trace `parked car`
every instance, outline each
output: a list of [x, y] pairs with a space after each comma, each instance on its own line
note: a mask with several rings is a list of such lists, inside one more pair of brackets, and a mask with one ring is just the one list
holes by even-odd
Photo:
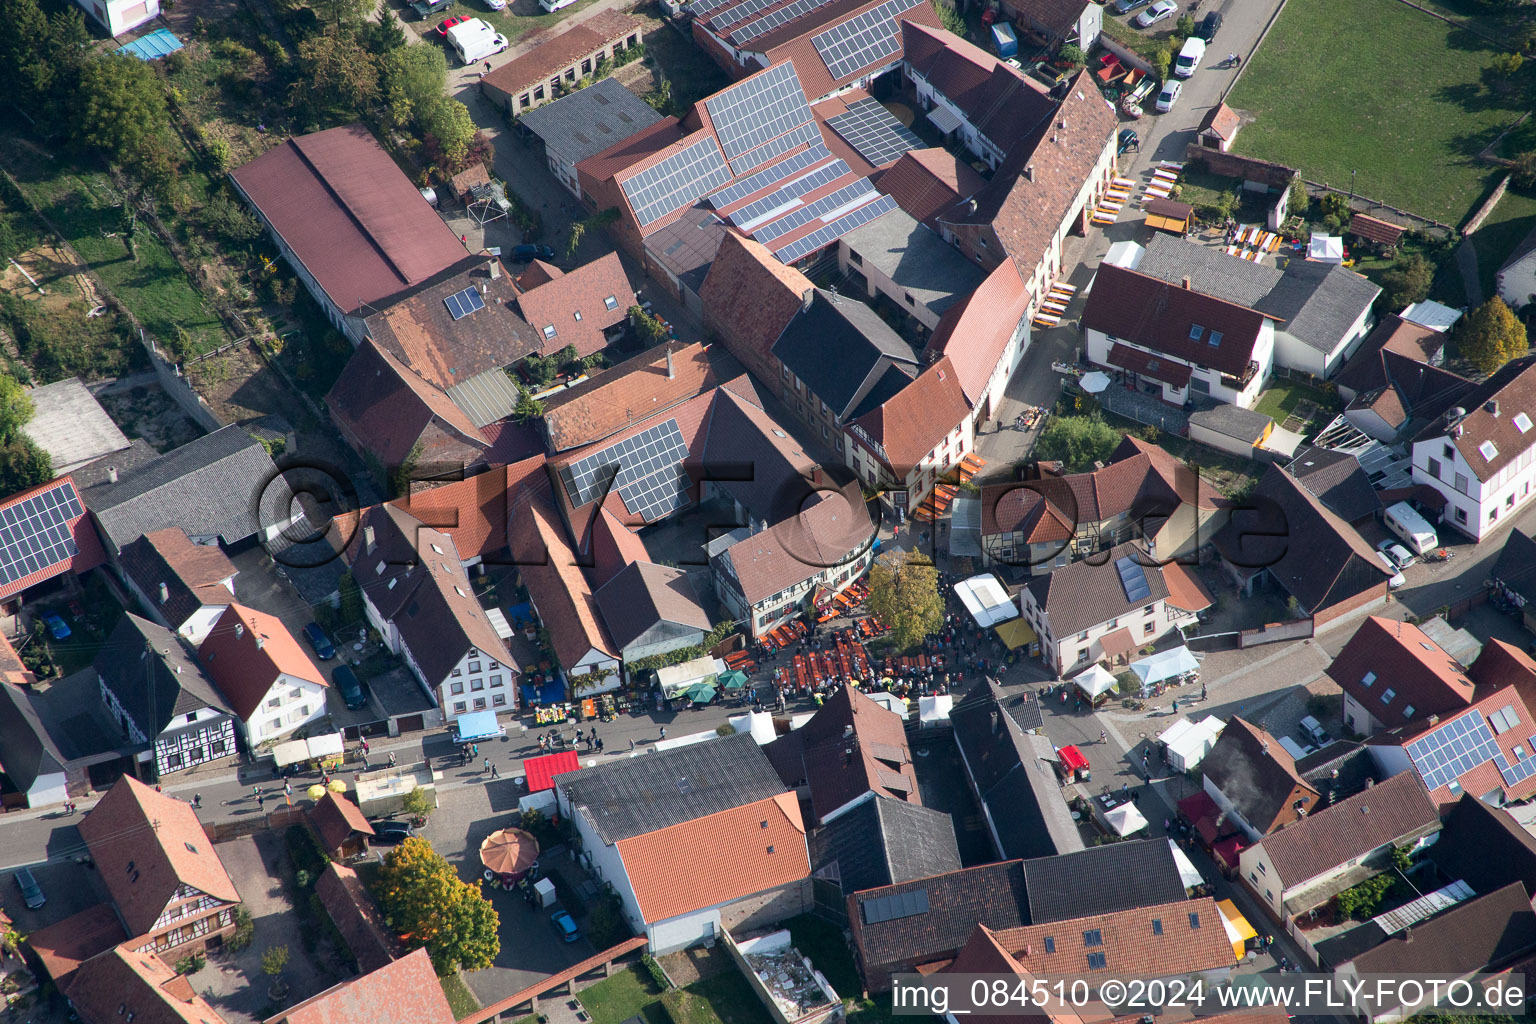
[[449, 9], [454, 5], [455, 0], [411, 0], [410, 8], [418, 18], [424, 20]]
[[1123, 154], [1132, 150], [1139, 151], [1139, 135], [1134, 129], [1126, 128], [1120, 130], [1118, 137], [1118, 153]]
[[469, 14], [452, 15], [438, 23], [436, 32], [439, 37], [446, 37], [449, 29], [457, 25], [471, 20], [473, 16]]
[[1378, 543], [1377, 550], [1386, 554], [1391, 560], [1397, 569], [1404, 570], [1417, 562], [1417, 557], [1408, 550], [1405, 546], [1393, 539], [1389, 539]]
[[368, 702], [360, 681], [352, 668], [346, 665], [340, 665], [333, 673], [332, 682], [342, 697], [347, 709], [354, 710], [364, 707]]
[[304, 637], [322, 661], [328, 661], [335, 657], [335, 650], [332, 643], [318, 623], [310, 621], [302, 630]]
[[507, 0], [485, 0], [487, 8], [493, 11], [504, 11], [507, 7]]
[[1161, 113], [1170, 113], [1182, 92], [1182, 83], [1177, 80], [1171, 79], [1165, 83], [1157, 98], [1155, 106], [1156, 110]]
[[558, 909], [552, 914], [550, 919], [551, 925], [564, 941], [569, 943], [578, 941], [581, 937], [577, 924], [568, 912], [562, 909]]
[[52, 638], [56, 640], [61, 640], [70, 636], [72, 631], [64, 619], [58, 613], [49, 613], [42, 616], [42, 620]]
[[1385, 551], [1377, 550], [1376, 555], [1386, 571], [1393, 574], [1389, 580], [1389, 589], [1396, 589], [1404, 585], [1406, 579], [1393, 563]]
[[524, 262], [536, 259], [548, 261], [554, 259], [555, 254], [551, 246], [532, 244], [521, 244], [513, 247], [509, 256], [510, 260], [516, 262]]
[[1217, 11], [1210, 11], [1204, 17], [1197, 28], [1196, 35], [1209, 44], [1213, 41], [1222, 24], [1223, 18], [1221, 13]]
[[394, 845], [402, 842], [406, 839], [417, 835], [416, 830], [406, 822], [394, 820], [384, 820], [371, 823], [374, 830], [372, 845]]
[[46, 904], [46, 896], [29, 868], [24, 867], [17, 870], [14, 875], [16, 883], [20, 890], [26, 907], [31, 910], [41, 909]]
[[1173, 15], [1177, 11], [1178, 6], [1175, 0], [1157, 0], [1150, 7], [1135, 18], [1133, 23], [1138, 27], [1146, 28]]
[[1191, 36], [1185, 42], [1179, 53], [1175, 62], [1173, 71], [1177, 77], [1188, 78], [1192, 76], [1205, 56], [1206, 48], [1206, 43], [1197, 36]]
[[1115, 7], [1117, 13], [1124, 15], [1146, 4], [1151, 2], [1151, 0], [1116, 0]]

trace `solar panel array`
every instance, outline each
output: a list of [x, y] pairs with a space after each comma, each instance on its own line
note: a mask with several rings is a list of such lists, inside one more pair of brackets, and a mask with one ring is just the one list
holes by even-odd
[[929, 902], [926, 890], [917, 890], [881, 896], [864, 900], [860, 905], [865, 924], [875, 924], [914, 916], [929, 912]]
[[859, 180], [798, 209], [751, 232], [753, 238], [766, 244], [795, 230], [819, 218], [831, 219], [842, 214], [843, 208], [861, 200], [873, 199], [877, 195], [866, 179]]
[[719, 24], [713, 26], [716, 30], [727, 25], [736, 25], [766, 9], [779, 0], [745, 0], [727, 10], [722, 12]]
[[658, 164], [643, 171], [622, 183], [622, 188], [632, 207], [640, 225], [647, 225], [674, 210], [688, 205], [704, 194], [729, 182], [733, 176], [714, 138], [707, 136]]
[[72, 483], [66, 481], [0, 511], [0, 585], [8, 585], [39, 571], [66, 561], [79, 552], [68, 523], [83, 514], [83, 507]]
[[786, 264], [791, 263], [830, 244], [854, 229], [898, 207], [896, 202], [888, 196], [881, 195], [877, 200], [841, 217], [819, 229], [792, 242], [775, 253], [776, 257]]
[[819, 129], [813, 121], [797, 127], [785, 134], [771, 140], [766, 144], [730, 161], [733, 171], [737, 173], [742, 173], [768, 161], [773, 160], [802, 144], [810, 144], [820, 147], [824, 143]]
[[732, 223], [749, 232], [760, 222], [766, 219], [803, 202], [804, 196], [851, 173], [846, 163], [839, 159], [831, 162], [787, 183], [782, 187], [734, 212], [729, 218]]
[[697, 19], [702, 19], [722, 7], [726, 6], [732, 0], [691, 0], [686, 5], [686, 10]]
[[1428, 790], [1432, 791], [1451, 782], [1472, 768], [1498, 757], [1502, 761], [1496, 742], [1480, 711], [1474, 711], [1445, 724], [1429, 736], [1409, 744], [1407, 750]]
[[762, 170], [747, 176], [731, 185], [712, 194], [708, 198], [714, 209], [719, 210], [738, 202], [750, 195], [783, 180], [827, 158], [831, 155], [824, 145], [818, 143], [807, 150], [801, 151]]
[[631, 513], [644, 515], [647, 521], [660, 517], [681, 504], [680, 488], [681, 464], [689, 455], [689, 450], [675, 419], [669, 419], [561, 469], [560, 474], [571, 504], [578, 507], [600, 498], [608, 486], [617, 491]]
[[[1513, 766], [1509, 764], [1506, 756], [1500, 752], [1496, 759], [1497, 765], [1506, 782], [1511, 785], [1515, 785], [1526, 780], [1536, 773], [1536, 756], [1528, 756], [1515, 762]], [[1536, 749], [1536, 736], [1532, 736], [1529, 742], [1532, 747]]]
[[476, 287], [470, 287], [445, 298], [444, 302], [454, 321], [461, 319], [471, 313], [484, 308], [484, 302]]
[[877, 167], [895, 160], [908, 151], [923, 148], [923, 142], [874, 98], [865, 98], [850, 105], [847, 112], [828, 119], [827, 124], [872, 165]]
[[706, 100], [705, 105], [726, 156], [736, 158], [799, 126], [812, 122], [813, 118], [801, 84], [791, 62], [785, 62], [761, 73]]
[[894, 20], [901, 14], [918, 6], [924, 0], [888, 0], [882, 4], [812, 37], [812, 42], [834, 79], [842, 79], [865, 67], [896, 55], [901, 49], [900, 29]]
[[794, 2], [771, 12], [755, 20], [732, 31], [729, 38], [732, 43], [738, 46], [769, 32], [830, 2], [830, 0], [794, 0]]
[[1125, 556], [1116, 560], [1115, 564], [1128, 602], [1132, 604], [1139, 604], [1150, 599], [1150, 585], [1146, 577], [1145, 568], [1130, 556]]

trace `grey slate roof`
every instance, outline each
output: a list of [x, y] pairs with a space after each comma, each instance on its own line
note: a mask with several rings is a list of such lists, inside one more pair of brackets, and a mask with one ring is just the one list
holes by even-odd
[[1010, 715], [1000, 710], [995, 685], [983, 681], [952, 707], [950, 718], [956, 741], [976, 788], [991, 817], [1004, 858], [1049, 856], [1084, 849], [1082, 839], [1064, 798], [1053, 766], [1054, 750], [1048, 737], [1025, 733]]
[[1382, 505], [1379, 495], [1356, 457], [1349, 453], [1335, 450], [1306, 447], [1297, 453], [1292, 462], [1285, 467], [1287, 473], [1294, 477], [1327, 508], [1346, 521], [1353, 523], [1380, 510]]
[[[973, 867], [896, 885], [849, 898], [850, 918], [866, 975], [877, 967], [904, 962], [921, 963], [954, 956], [964, 945], [978, 923], [998, 931], [1030, 924], [1021, 862], [1012, 860]], [[864, 923], [864, 904], [876, 899], [911, 893], [924, 895], [927, 911], [872, 923]]]
[[1186, 899], [1186, 891], [1167, 839], [1161, 837], [1103, 845], [1056, 856], [1024, 860], [1023, 867], [1030, 924], [1042, 924], [1175, 902]]
[[[132, 613], [125, 613], [95, 661], [95, 670], [138, 726], [153, 739], [166, 729], [176, 718], [208, 707], [230, 714], [228, 703], [205, 674], [201, 664], [178, 636], [161, 626]], [[153, 715], [151, 709], [147, 677], [154, 681]]]
[[1171, 283], [1179, 283], [1187, 275], [1194, 290], [1254, 309], [1286, 321], [1275, 328], [1319, 351], [1330, 352], [1346, 331], [1379, 294], [1381, 289], [1367, 279], [1341, 266], [1291, 259], [1284, 270], [1231, 256], [1215, 248], [1196, 244], [1162, 233], [1149, 242], [1137, 271]]
[[35, 415], [21, 429], [51, 456], [54, 475], [63, 475], [106, 455], [127, 449], [131, 443], [77, 376], [32, 389], [27, 393], [34, 403]]
[[899, 209], [895, 209], [849, 232], [840, 240], [847, 248], [861, 257], [864, 265], [876, 268], [937, 316], [976, 290], [987, 275], [931, 229]]
[[[854, 420], [894, 395], [890, 382], [895, 380], [898, 390], [915, 375], [918, 362], [915, 350], [895, 333], [870, 307], [858, 301], [818, 289], [813, 294], [811, 303], [792, 319], [773, 346], [771, 353], [802, 381], [811, 394], [825, 402], [842, 422]], [[888, 377], [887, 370], [905, 368]]]
[[519, 121], [543, 141], [548, 151], [573, 164], [594, 156], [661, 120], [660, 114], [612, 77], [521, 114]]
[[819, 877], [838, 882], [845, 894], [960, 870], [962, 866], [952, 819], [948, 814], [888, 797], [875, 796], [844, 813], [814, 833], [810, 841], [813, 872]]
[[1228, 403], [1221, 403], [1211, 408], [1192, 413], [1189, 418], [1190, 423], [1250, 444], [1259, 439], [1267, 428], [1273, 424], [1272, 417]]
[[291, 497], [265, 449], [239, 426], [230, 425], [121, 473], [117, 483], [106, 481], [84, 488], [82, 497], [113, 546], [120, 549], [143, 534], [171, 526], [181, 526], [190, 537], [219, 536], [227, 545], [246, 539], [263, 527], [287, 521]]
[[30, 790], [40, 776], [63, 773], [65, 758], [46, 731], [25, 692], [9, 683], [0, 682], [0, 764], [18, 790], [24, 793]]
[[633, 562], [596, 591], [594, 597], [613, 640], [621, 650], [642, 639], [651, 642], [710, 630], [710, 621], [686, 570], [645, 562]]
[[784, 786], [756, 741], [748, 734], [743, 733], [637, 757], [615, 760], [556, 777], [557, 787], [572, 806], [584, 809], [598, 834], [607, 845], [784, 793]]
[[1440, 838], [1429, 848], [1428, 855], [1448, 881], [1463, 880], [1480, 894], [1488, 894], [1514, 882], [1520, 882], [1528, 888], [1536, 885], [1536, 840], [1503, 809], [1489, 806], [1471, 794], [1465, 794], [1446, 816]]

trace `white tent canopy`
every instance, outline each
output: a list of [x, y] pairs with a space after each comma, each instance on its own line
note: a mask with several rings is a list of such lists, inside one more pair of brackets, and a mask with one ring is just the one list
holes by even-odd
[[749, 712], [742, 714], [730, 716], [728, 722], [736, 733], [749, 732], [759, 745], [765, 745], [777, 738], [772, 714], [768, 712]]
[[1180, 647], [1160, 652], [1130, 664], [1129, 668], [1143, 684], [1152, 684], [1199, 669], [1199, 663], [1187, 647]]
[[1099, 664], [1096, 663], [1088, 669], [1073, 679], [1073, 684], [1091, 699], [1116, 688], [1117, 682], [1114, 676]]
[[700, 681], [713, 682], [715, 677], [726, 671], [725, 662], [710, 655], [674, 665], [667, 666], [657, 669], [658, 684], [668, 697], [675, 696], [693, 684]]
[[909, 700], [896, 694], [883, 691], [876, 691], [868, 695], [873, 701], [889, 711], [897, 715], [904, 721], [909, 717]]
[[1213, 715], [1197, 722], [1188, 719], [1177, 722], [1158, 737], [1159, 741], [1165, 745], [1167, 759], [1171, 766], [1183, 772], [1195, 768], [1214, 746], [1222, 731], [1225, 723]]
[[968, 611], [981, 628], [990, 628], [1000, 623], [1019, 617], [1018, 608], [996, 576], [989, 574], [980, 574], [955, 584], [955, 591]]
[[1338, 264], [1343, 262], [1344, 249], [1342, 236], [1337, 236], [1314, 233], [1310, 236], [1308, 259], [1315, 261]]
[[934, 696], [919, 696], [919, 718], [921, 725], [926, 727], [944, 724], [948, 724], [950, 712], [954, 701], [953, 695], [947, 694]]
[[1204, 883], [1204, 878], [1189, 858], [1173, 839], [1169, 839], [1168, 842], [1182, 882], [1186, 889], [1200, 885]]
[[1134, 803], [1124, 803], [1105, 812], [1104, 816], [1108, 825], [1118, 836], [1125, 837], [1147, 828], [1148, 822], [1137, 808]]

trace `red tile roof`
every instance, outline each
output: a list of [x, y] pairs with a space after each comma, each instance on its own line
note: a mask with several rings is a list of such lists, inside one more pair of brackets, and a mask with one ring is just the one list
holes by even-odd
[[[1448, 729], [1450, 724], [1477, 711], [1487, 723], [1492, 715], [1507, 709], [1519, 723], [1518, 728], [1507, 728], [1493, 733], [1497, 750], [1510, 766], [1536, 755], [1529, 731], [1536, 719], [1516, 686], [1484, 694], [1470, 706], [1399, 727], [1371, 738], [1370, 743], [1407, 746], [1433, 734]], [[1523, 801], [1536, 793], [1536, 774], [1512, 784], [1507, 783], [1494, 758], [1490, 758], [1475, 764], [1456, 778], [1461, 789], [1453, 792], [1447, 783], [1431, 791], [1431, 798], [1441, 806], [1457, 801], [1463, 793], [1481, 796], [1496, 789], [1502, 791], [1509, 802]]]
[[[1128, 269], [1108, 264], [1101, 266], [1082, 314], [1082, 325], [1188, 363], [1209, 366], [1229, 375], [1243, 377], [1251, 361], [1266, 316], [1260, 312]], [[1198, 340], [1190, 336], [1195, 325], [1201, 329]], [[1208, 342], [1220, 333], [1217, 346]]]
[[315, 885], [315, 892], [355, 958], [361, 971], [367, 973], [387, 965], [399, 955], [399, 942], [387, 927], [381, 911], [355, 871], [343, 864], [332, 861], [325, 868]]
[[83, 962], [127, 940], [122, 924], [111, 904], [104, 901], [26, 936], [26, 943], [38, 957], [48, 975], [62, 991], [67, 989], [77, 967]]
[[874, 531], [859, 491], [855, 486], [850, 493], [824, 492], [803, 511], [730, 546], [724, 554], [748, 603], [754, 605], [821, 572], [824, 567], [839, 565], [852, 554], [860, 554], [871, 539]]
[[915, 219], [935, 227], [937, 215], [984, 188], [985, 181], [964, 159], [941, 148], [908, 151], [875, 179], [876, 188], [894, 199], [902, 209]]
[[473, 462], [488, 445], [483, 434], [445, 392], [420, 377], [396, 357], [370, 339], [361, 344], [326, 397], [326, 406], [339, 425], [385, 465], [403, 465], [418, 444], [437, 427], [435, 451], [421, 451], [418, 457], [427, 464], [437, 461]]
[[577, 164], [578, 175], [602, 182], [628, 171], [632, 166], [650, 159], [680, 141], [689, 130], [676, 117], [668, 117], [593, 156]]
[[952, 360], [946, 355], [925, 369], [908, 385], [877, 409], [860, 418], [859, 424], [884, 447], [883, 461], [899, 474], [903, 476], [924, 459], [959, 425], [970, 416], [970, 408]]
[[870, 792], [921, 805], [914, 765], [902, 718], [853, 687], [844, 687], [827, 700], [805, 725], [775, 740], [764, 749], [786, 785], [793, 788], [808, 782], [815, 816], [819, 821], [859, 796]]
[[[1536, 434], [1521, 430], [1513, 421], [1516, 414], [1524, 410], [1528, 416], [1536, 411], [1536, 358], [1527, 358], [1506, 365], [1481, 387], [1468, 396], [1468, 415], [1458, 423], [1460, 430], [1452, 439], [1463, 459], [1480, 481], [1488, 481], [1536, 444]], [[1420, 435], [1420, 440], [1445, 434], [1443, 424], [1432, 426]], [[1486, 442], [1491, 442], [1495, 449], [1493, 458], [1486, 457], [1480, 447]], [[1496, 414], [1490, 410], [1495, 403], [1500, 411]]]
[[1200, 580], [1184, 566], [1176, 562], [1167, 562], [1162, 567], [1162, 574], [1169, 591], [1167, 602], [1177, 608], [1191, 612], [1198, 612], [1210, 607], [1215, 601]]
[[355, 803], [342, 794], [327, 791], [309, 812], [310, 823], [321, 840], [322, 847], [328, 854], [337, 850], [354, 834], [373, 835], [374, 830]]
[[38, 486], [16, 493], [0, 501], [0, 512], [13, 508], [36, 495], [58, 487], [65, 497], [72, 496], [81, 509], [80, 514], [65, 521], [64, 525], [69, 531], [77, 549], [74, 555], [41, 567], [0, 587], [0, 600], [7, 600], [35, 585], [68, 571], [81, 574], [104, 563], [106, 555], [94, 525], [72, 477], [67, 475]]
[[[903, 51], [882, 55], [871, 64], [852, 69], [839, 77], [833, 77], [812, 41], [816, 35], [853, 20], [879, 5], [882, 0], [834, 0], [809, 16], [795, 19], [784, 27], [750, 42], [752, 50], [764, 52], [770, 65], [788, 59], [793, 60], [807, 97], [814, 100], [860, 79], [874, 70], [901, 59]], [[893, 20], [900, 22], [910, 21], [937, 28], [940, 23], [936, 10], [929, 4], [918, 4]]]
[[1223, 103], [1219, 103], [1211, 108], [1199, 126], [1199, 132], [1211, 132], [1223, 141], [1230, 141], [1242, 125], [1241, 117]]
[[1192, 365], [1171, 361], [1156, 354], [1144, 351], [1116, 341], [1108, 355], [1109, 363], [1128, 371], [1163, 382], [1180, 389], [1186, 387], [1192, 375]]
[[523, 763], [527, 782], [527, 790], [530, 794], [554, 789], [554, 776], [563, 773], [575, 771], [580, 768], [578, 754], [574, 751], [561, 751], [554, 753], [526, 759]]
[[654, 923], [809, 879], [810, 868], [805, 829], [796, 795], [785, 793], [615, 843], [644, 921]]
[[543, 480], [545, 459], [541, 454], [507, 465], [498, 466], [466, 479], [413, 490], [410, 494], [390, 503], [413, 516], [424, 525], [443, 532], [452, 538], [461, 558], [481, 557], [509, 548], [507, 526], [511, 509], [511, 498], [528, 480]]
[[78, 829], [111, 896], [128, 928], [136, 935], [148, 933], [180, 887], [186, 885], [224, 902], [237, 902], [241, 899], [190, 804], [162, 794], [129, 776], [123, 776], [87, 814]]
[[[1005, 152], [1017, 143], [1036, 135], [1049, 118], [1056, 104], [1045, 87], [995, 56], [933, 23], [908, 22], [903, 30], [906, 63], [962, 111], [978, 131]], [[1095, 159], [1103, 144], [1101, 139], [1095, 148]], [[1081, 187], [1081, 177], [1072, 192]], [[1058, 216], [1050, 229], [1061, 221]]]
[[[1462, 666], [1414, 624], [1373, 616], [1365, 620], [1328, 667], [1327, 674], [1388, 729], [1405, 724], [1415, 724], [1434, 714], [1450, 714], [1464, 709], [1474, 701], [1474, 685]], [[1382, 704], [1382, 694], [1389, 687], [1396, 692], [1391, 704]], [[1363, 680], [1369, 675], [1374, 675], [1368, 685]]]
[[1415, 771], [1403, 771], [1376, 785], [1291, 824], [1260, 842], [1283, 888], [1289, 889], [1369, 854], [1388, 843], [1398, 844], [1439, 829], [1439, 814]]
[[451, 266], [465, 256], [465, 248], [364, 126], [354, 124], [291, 139], [232, 172], [231, 177], [340, 310], [350, 313], [366, 303], [374, 303]]
[[564, 271], [558, 267], [540, 260], [532, 260], [521, 275], [517, 279], [517, 286], [524, 291], [530, 290], [542, 284], [558, 279], [564, 275]]
[[1395, 353], [1415, 361], [1428, 363], [1439, 353], [1448, 339], [1445, 334], [1401, 318], [1395, 314], [1388, 314], [1381, 319], [1335, 379], [1336, 384], [1359, 393], [1368, 392], [1384, 386], [1389, 382], [1384, 360], [1387, 353]]
[[1347, 228], [1348, 232], [1364, 239], [1386, 245], [1395, 245], [1407, 228], [1403, 226], [1356, 212]]
[[85, 1021], [106, 1023], [124, 1020], [131, 1014], [135, 1024], [224, 1024], [224, 1019], [192, 988], [186, 978], [165, 965], [156, 954], [132, 952], [126, 944], [107, 951], [80, 965], [73, 976], [66, 994], [72, 1006]]
[[591, 521], [586, 547], [590, 558], [594, 590], [599, 589], [630, 564], [649, 560], [649, 554], [641, 537], [623, 523], [605, 506]]
[[447, 1001], [427, 951], [423, 947], [375, 971], [341, 983], [269, 1019], [266, 1024], [356, 1024], [363, 1022], [408, 1021], [412, 1024], [455, 1024], [455, 1016]]
[[926, 353], [931, 356], [939, 352], [949, 357], [956, 369], [965, 397], [973, 408], [979, 405], [991, 376], [1027, 310], [1029, 297], [1025, 284], [1012, 262], [1005, 262], [996, 267], [972, 294], [945, 311], [928, 342]]
[[640, 20], [615, 11], [604, 10], [582, 20], [565, 31], [540, 43], [521, 55], [494, 69], [481, 80], [482, 88], [493, 88], [514, 97], [528, 89], [541, 84], [548, 87], [548, 80], [572, 64], [641, 30], [643, 26]]
[[[1024, 969], [1036, 974], [1087, 975], [1094, 971], [1106, 972], [1106, 976], [1156, 978], [1235, 966], [1237, 960], [1222, 924], [1222, 917], [1214, 899], [1207, 897], [1181, 902], [1136, 908], [1117, 912], [998, 931], [994, 938]], [[1105, 959], [1103, 966], [1090, 965], [1088, 957], [1100, 953]], [[1089, 944], [1089, 933], [1097, 932], [1098, 943]]]
[[702, 343], [672, 342], [647, 350], [571, 388], [545, 399], [543, 420], [552, 451], [559, 452], [603, 439], [644, 419], [715, 387], [720, 382], [710, 347]]
[[1468, 675], [1478, 687], [1479, 695], [1488, 690], [1499, 690], [1513, 685], [1528, 704], [1536, 706], [1536, 661], [1519, 648], [1496, 638], [1489, 638], [1476, 659], [1468, 668]]
[[772, 372], [770, 349], [789, 323], [800, 311], [804, 297], [814, 286], [799, 270], [781, 263], [760, 243], [727, 231], [699, 294], [709, 322], [720, 335], [726, 348], [751, 369], [761, 374]]
[[[557, 278], [520, 294], [517, 301], [524, 317], [538, 334], [545, 354], [556, 352], [573, 344], [580, 358], [592, 355], [609, 345], [603, 331], [625, 321], [629, 308], [635, 304], [635, 292], [617, 253], [610, 253]], [[548, 331], [552, 326], [556, 333], [551, 337]]]
[[318, 670], [278, 617], [232, 602], [219, 619], [199, 649], [199, 654], [208, 674], [242, 720], [248, 721], [255, 713], [273, 683], [284, 674], [328, 687], [324, 674]]
[[568, 671], [595, 649], [613, 658], [617, 655], [596, 608], [591, 585], [581, 568], [552, 505], [546, 483], [541, 494], [530, 494], [516, 500], [513, 513], [513, 554], [518, 558], [522, 580], [548, 632], [561, 665]]

